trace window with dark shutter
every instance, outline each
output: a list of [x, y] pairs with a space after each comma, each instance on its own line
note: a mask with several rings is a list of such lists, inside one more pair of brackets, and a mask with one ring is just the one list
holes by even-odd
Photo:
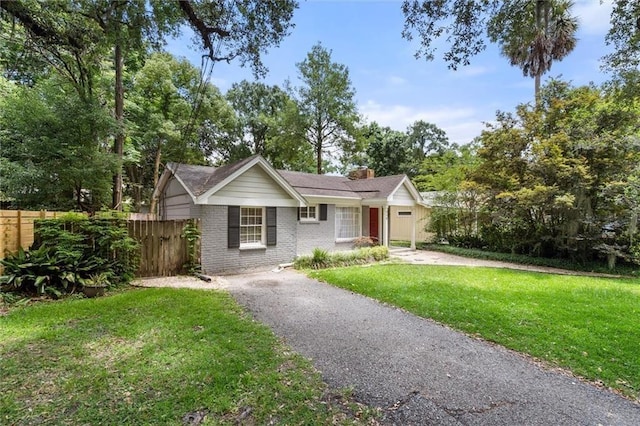
[[228, 248], [240, 248], [240, 206], [228, 206]]
[[320, 209], [320, 215], [319, 220], [322, 221], [326, 221], [327, 219], [327, 204], [321, 204], [319, 205]]
[[267, 246], [271, 246], [276, 245], [277, 241], [277, 207], [266, 207], [266, 226], [267, 224], [266, 233], [266, 242]]

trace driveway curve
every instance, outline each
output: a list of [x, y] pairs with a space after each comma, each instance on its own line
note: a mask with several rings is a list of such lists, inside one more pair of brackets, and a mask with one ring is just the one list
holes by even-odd
[[402, 425], [640, 425], [640, 405], [610, 392], [582, 382], [566, 374], [542, 368], [527, 358], [498, 346], [474, 339], [442, 325], [370, 299], [317, 281], [291, 270], [223, 277], [220, 282], [255, 318], [271, 327], [290, 347], [311, 360], [329, 385], [335, 388], [352, 388], [356, 399], [370, 406], [381, 407], [383, 414], [382, 423]]

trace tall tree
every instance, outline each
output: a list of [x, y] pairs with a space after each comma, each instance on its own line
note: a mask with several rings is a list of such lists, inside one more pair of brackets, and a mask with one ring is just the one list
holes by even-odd
[[637, 68], [640, 64], [640, 3], [635, 1], [623, 0], [615, 0], [611, 18], [611, 27], [606, 37], [607, 44], [613, 45], [615, 51], [605, 57], [605, 65], [610, 69], [618, 71], [637, 71]]
[[[143, 66], [131, 79], [131, 89], [128, 97], [129, 149], [139, 153], [138, 161], [126, 163], [125, 168], [129, 182], [129, 194], [132, 198], [136, 211], [140, 211], [141, 204], [148, 200], [159, 178], [162, 164], [167, 161], [176, 161], [194, 163], [205, 163], [205, 157], [212, 154], [212, 144], [227, 137], [235, 131], [236, 123], [232, 109], [217, 89], [209, 84], [201, 88], [200, 72], [184, 58], [179, 60], [167, 53], [155, 53], [148, 58]], [[216, 137], [209, 140], [200, 137], [205, 127], [210, 130], [214, 126], [219, 132]], [[155, 210], [154, 200], [149, 200], [150, 212]], [[197, 109], [193, 106], [196, 102], [200, 103]]]
[[270, 86], [260, 82], [249, 82], [244, 80], [239, 83], [234, 83], [226, 94], [227, 99], [238, 116], [242, 141], [245, 145], [248, 155], [257, 154], [266, 155], [267, 147], [267, 139], [270, 131], [270, 127], [276, 117], [283, 112], [286, 107], [289, 97], [285, 91], [276, 86]]
[[293, 93], [298, 105], [301, 116], [300, 123], [303, 127], [306, 140], [312, 147], [316, 157], [316, 173], [323, 174], [323, 161], [336, 155], [336, 151], [349, 151], [356, 142], [356, 124], [359, 119], [354, 99], [355, 93], [349, 75], [348, 68], [344, 65], [331, 61], [331, 52], [319, 44], [315, 44], [303, 62], [296, 64], [302, 86], [295, 88]]
[[411, 154], [410, 156], [411, 160], [405, 173], [411, 177], [415, 176], [418, 172], [422, 162], [428, 155], [439, 154], [443, 154], [447, 149], [449, 145], [448, 138], [445, 131], [441, 129], [434, 124], [419, 120], [410, 125], [406, 132], [407, 136], [407, 143]]
[[387, 127], [381, 127], [375, 122], [369, 124], [362, 130], [366, 141], [367, 147], [366, 153], [368, 166], [374, 170], [377, 176], [386, 176], [402, 174], [408, 169], [412, 153], [407, 141], [407, 134]]
[[102, 140], [113, 128], [113, 119], [100, 105], [82, 100], [72, 86], [55, 73], [52, 77], [40, 79], [33, 87], [11, 85], [11, 89], [3, 91], [3, 101], [0, 105], [0, 181], [0, 194], [4, 201], [17, 208], [70, 209], [88, 211], [96, 211], [108, 205], [110, 177], [117, 163], [113, 155], [107, 152], [107, 147], [96, 144], [96, 136]]
[[510, 59], [512, 65], [520, 67], [525, 75], [536, 79], [536, 95], [538, 94], [540, 77], [549, 70], [553, 61], [562, 59], [574, 48], [576, 41], [577, 20], [569, 14], [573, 3], [568, 0], [466, 0], [430, 1], [405, 0], [402, 5], [405, 21], [403, 37], [411, 41], [416, 33], [421, 43], [415, 57], [423, 57], [431, 61], [434, 57], [436, 40], [446, 33], [451, 46], [443, 56], [449, 67], [455, 69], [460, 65], [469, 65], [470, 58], [486, 48], [484, 38], [485, 30], [492, 42], [498, 42], [504, 55]]
[[521, 68], [524, 75], [535, 79], [535, 100], [539, 99], [541, 79], [542, 75], [549, 71], [554, 61], [560, 61], [574, 49], [577, 41], [575, 36], [578, 26], [577, 19], [571, 15], [572, 1], [566, 0], [537, 0], [524, 3], [520, 1], [506, 2], [496, 15], [490, 19], [487, 32], [491, 41], [499, 43], [503, 55], [507, 57], [512, 65]]
[[[242, 64], [250, 64], [256, 74], [264, 74], [265, 70], [260, 58], [268, 47], [278, 45], [281, 39], [288, 34], [293, 11], [297, 5], [295, 0], [272, 1], [244, 0], [231, 2], [191, 1], [187, 0], [171, 2], [132, 0], [99, 0], [91, 1], [69, 0], [44, 4], [33, 1], [0, 2], [1, 18], [18, 21], [46, 58], [75, 83], [77, 88], [90, 94], [95, 74], [92, 70], [101, 63], [105, 52], [112, 52], [115, 72], [114, 89], [114, 115], [119, 124], [114, 136], [114, 151], [122, 161], [125, 136], [124, 113], [123, 61], [130, 49], [144, 49], [158, 44], [169, 34], [176, 35], [181, 25], [186, 24], [192, 27], [211, 61], [229, 61], [238, 57]], [[122, 208], [122, 168], [114, 175], [113, 198], [113, 208]], [[103, 54], [89, 55], [89, 51]]]

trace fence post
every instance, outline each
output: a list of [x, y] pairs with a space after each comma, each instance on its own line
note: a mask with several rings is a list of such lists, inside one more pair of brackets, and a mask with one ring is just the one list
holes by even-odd
[[22, 211], [18, 209], [17, 214], [17, 243], [18, 247], [16, 249], [17, 251], [21, 247], [22, 235]]

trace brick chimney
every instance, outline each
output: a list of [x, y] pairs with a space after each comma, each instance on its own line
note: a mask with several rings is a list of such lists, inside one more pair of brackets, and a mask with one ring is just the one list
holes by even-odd
[[348, 173], [348, 178], [352, 180], [369, 179], [371, 179], [375, 177], [375, 173], [373, 169], [370, 169], [366, 167], [363, 167], [353, 170]]

